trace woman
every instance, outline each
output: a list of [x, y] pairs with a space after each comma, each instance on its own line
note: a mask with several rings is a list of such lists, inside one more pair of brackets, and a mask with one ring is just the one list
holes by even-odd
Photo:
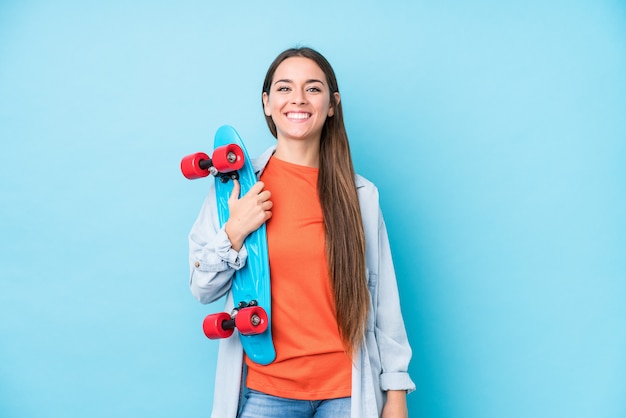
[[191, 291], [200, 302], [209, 303], [227, 294], [226, 311], [233, 307], [230, 283], [234, 271], [245, 266], [247, 254], [244, 242], [246, 236], [266, 222], [272, 285], [272, 331], [277, 357], [269, 366], [259, 366], [246, 357], [237, 336], [221, 340], [215, 388], [213, 417], [353, 417], [407, 417], [406, 394], [416, 388], [407, 373], [411, 353], [401, 315], [397, 287], [386, 230], [374, 185], [354, 173], [342, 112], [341, 100], [334, 71], [324, 56], [309, 48], [295, 48], [282, 52], [270, 66], [263, 85], [262, 102], [269, 129], [277, 139], [277, 144], [253, 162], [260, 181], [243, 196], [239, 197], [239, 186], [236, 181], [229, 204], [230, 217], [222, 229], [217, 220], [214, 189], [210, 191], [190, 235]]

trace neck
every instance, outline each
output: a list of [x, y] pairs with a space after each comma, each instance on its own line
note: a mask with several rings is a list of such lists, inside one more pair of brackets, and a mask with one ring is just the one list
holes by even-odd
[[319, 141], [294, 141], [280, 140], [279, 138], [275, 154], [276, 158], [297, 165], [319, 168]]

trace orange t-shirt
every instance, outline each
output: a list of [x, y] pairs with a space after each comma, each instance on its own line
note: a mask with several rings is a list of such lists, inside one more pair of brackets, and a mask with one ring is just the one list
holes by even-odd
[[319, 400], [351, 396], [352, 363], [342, 344], [335, 316], [335, 305], [328, 273], [323, 218], [317, 191], [318, 169], [289, 163], [272, 157], [266, 167], [261, 179], [271, 193], [272, 217], [267, 223], [267, 229], [272, 299], [272, 334], [276, 350], [276, 360], [265, 367], [246, 359], [248, 367], [247, 386], [252, 389], [280, 397], [305, 400]]

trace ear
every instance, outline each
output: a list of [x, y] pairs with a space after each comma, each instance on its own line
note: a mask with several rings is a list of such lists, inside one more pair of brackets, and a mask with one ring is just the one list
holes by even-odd
[[340, 94], [337, 92], [333, 93], [333, 94], [335, 98], [335, 104], [333, 107], [332, 102], [329, 106], [328, 118], [334, 116], [335, 105], [337, 107], [340, 102]]
[[269, 97], [267, 93], [263, 91], [262, 98], [264, 110], [265, 115], [269, 117], [271, 116], [271, 112], [269, 108]]

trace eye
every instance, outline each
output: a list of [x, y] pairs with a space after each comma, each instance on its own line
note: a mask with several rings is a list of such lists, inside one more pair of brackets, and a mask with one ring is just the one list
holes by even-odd
[[308, 88], [307, 91], [313, 93], [320, 93], [322, 91], [321, 88], [314, 86], [312, 86]]
[[276, 90], [278, 92], [286, 92], [290, 91], [290, 88], [288, 86], [284, 86], [284, 85], [282, 86], [278, 86]]

